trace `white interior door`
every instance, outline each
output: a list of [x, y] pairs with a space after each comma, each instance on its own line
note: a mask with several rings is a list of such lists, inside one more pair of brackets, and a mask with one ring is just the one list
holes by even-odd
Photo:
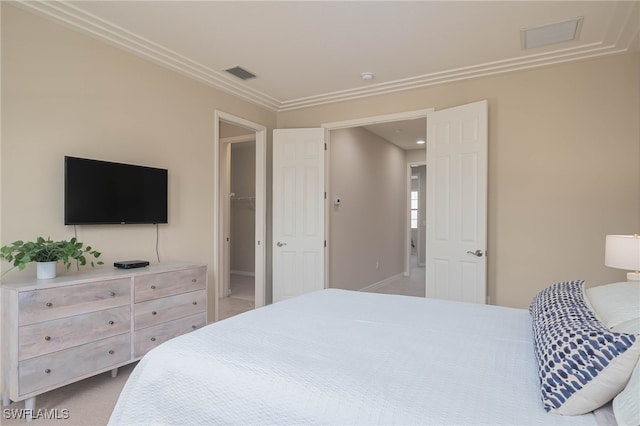
[[430, 113], [427, 117], [427, 214], [426, 297], [439, 298], [486, 304], [487, 188], [487, 163], [488, 141], [487, 100]]
[[275, 129], [273, 135], [273, 303], [308, 292], [324, 288], [324, 249], [324, 128], [309, 128], [305, 129]]

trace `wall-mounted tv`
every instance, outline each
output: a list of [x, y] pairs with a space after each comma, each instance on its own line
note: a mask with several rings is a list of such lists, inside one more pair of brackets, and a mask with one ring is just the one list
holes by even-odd
[[165, 169], [65, 156], [64, 211], [65, 225], [114, 224], [159, 224], [168, 223], [168, 199], [167, 195], [168, 181], [168, 171]]

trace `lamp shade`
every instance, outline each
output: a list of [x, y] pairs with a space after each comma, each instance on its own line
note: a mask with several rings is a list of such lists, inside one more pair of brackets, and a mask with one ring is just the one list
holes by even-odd
[[609, 267], [627, 270], [632, 270], [638, 272], [640, 269], [640, 237], [637, 235], [607, 235], [605, 249], [605, 265]]

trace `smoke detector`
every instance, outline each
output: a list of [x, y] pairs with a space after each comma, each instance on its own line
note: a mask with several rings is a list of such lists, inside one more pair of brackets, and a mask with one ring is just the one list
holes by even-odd
[[362, 72], [361, 75], [362, 80], [368, 81], [374, 79], [375, 77], [375, 75], [371, 72]]

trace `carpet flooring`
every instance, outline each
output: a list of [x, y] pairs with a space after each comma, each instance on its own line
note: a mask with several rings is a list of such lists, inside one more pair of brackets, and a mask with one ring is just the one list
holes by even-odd
[[106, 425], [120, 393], [129, 375], [136, 363], [119, 368], [117, 377], [112, 378], [110, 371], [94, 376], [37, 396], [33, 420], [28, 423], [25, 417], [24, 401], [14, 402], [7, 406], [2, 408], [2, 415], [0, 419], [1, 426], [53, 424], [63, 426], [97, 426]]

